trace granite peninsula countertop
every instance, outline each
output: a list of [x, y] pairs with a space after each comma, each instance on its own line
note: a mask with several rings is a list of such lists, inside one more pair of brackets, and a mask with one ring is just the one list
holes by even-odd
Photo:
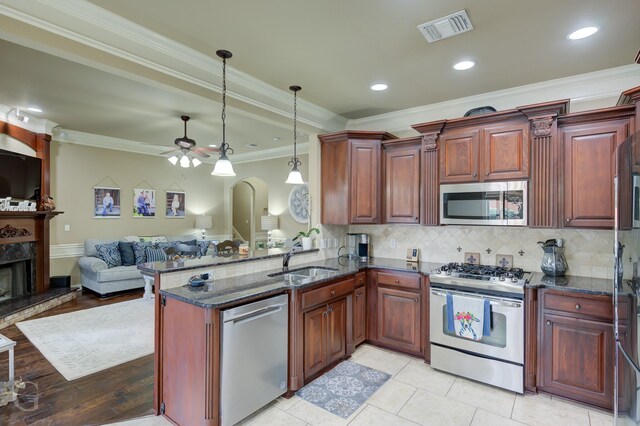
[[[535, 272], [531, 281], [525, 286], [529, 288], [547, 288], [556, 290], [585, 293], [599, 295], [612, 295], [613, 291], [613, 279], [609, 279], [586, 277], [568, 275], [561, 277], [553, 277], [545, 276], [543, 273]], [[625, 279], [625, 283], [619, 291], [624, 294], [633, 294], [635, 292], [631, 285]]]
[[272, 277], [268, 275], [281, 272], [281, 270], [266, 271], [213, 280], [201, 287], [194, 288], [188, 285], [168, 289], [159, 291], [161, 295], [205, 308], [215, 308], [234, 305], [246, 300], [281, 293], [291, 289], [300, 289], [335, 280], [358, 272], [367, 269], [386, 269], [404, 272], [416, 272], [426, 275], [441, 264], [428, 262], [408, 263], [402, 260], [379, 258], [373, 258], [366, 262], [341, 258], [337, 259], [328, 259], [290, 266], [290, 272], [310, 266], [334, 269], [331, 273], [324, 275], [302, 279], [287, 279], [282, 275]]

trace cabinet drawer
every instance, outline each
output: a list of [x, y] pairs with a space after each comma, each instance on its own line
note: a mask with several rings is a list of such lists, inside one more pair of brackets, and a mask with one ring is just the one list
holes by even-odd
[[420, 290], [421, 286], [420, 283], [421, 279], [419, 274], [405, 274], [399, 273], [381, 272], [377, 273], [378, 281], [377, 279], [379, 285], [386, 285], [416, 290]]
[[337, 297], [344, 296], [354, 291], [354, 279], [350, 277], [350, 279], [331, 284], [315, 289], [306, 292], [302, 294], [302, 308], [303, 310], [328, 301]]
[[545, 292], [544, 297], [544, 302], [543, 306], [545, 310], [551, 310], [596, 317], [611, 320], [613, 315], [613, 311], [611, 298], [606, 296], [578, 297], [574, 295], [563, 295]]
[[366, 283], [366, 273], [364, 272], [360, 272], [355, 275], [355, 287], [359, 287], [365, 285]]

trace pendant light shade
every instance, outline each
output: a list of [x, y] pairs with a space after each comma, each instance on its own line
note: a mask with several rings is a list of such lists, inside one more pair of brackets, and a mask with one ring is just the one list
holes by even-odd
[[169, 158], [168, 157], [168, 161], [173, 165], [176, 165], [178, 162], [178, 157], [174, 155]]
[[294, 135], [294, 155], [287, 165], [292, 166], [292, 170], [291, 170], [285, 183], [290, 184], [303, 184], [304, 182], [301, 174], [298, 168], [302, 163], [297, 156], [297, 92], [301, 90], [300, 86], [295, 85], [288, 88], [294, 92], [294, 121], [293, 125]]
[[232, 57], [232, 53], [226, 50], [217, 50], [216, 55], [223, 59], [222, 86], [222, 111], [221, 115], [222, 123], [222, 143], [220, 146], [220, 159], [217, 161], [211, 174], [217, 176], [236, 176], [233, 167], [227, 156], [234, 153], [233, 149], [226, 143], [226, 60]]

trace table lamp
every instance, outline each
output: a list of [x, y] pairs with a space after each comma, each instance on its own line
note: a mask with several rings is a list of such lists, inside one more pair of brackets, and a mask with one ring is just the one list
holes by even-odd
[[196, 216], [195, 222], [195, 226], [197, 229], [201, 229], [201, 236], [202, 240], [204, 240], [206, 236], [206, 231], [207, 229], [211, 229], [213, 226], [213, 220], [211, 215], [206, 215], [202, 215]]

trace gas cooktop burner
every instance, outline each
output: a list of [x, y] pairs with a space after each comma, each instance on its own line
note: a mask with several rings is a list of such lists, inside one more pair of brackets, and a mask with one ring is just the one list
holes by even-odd
[[452, 262], [437, 268], [431, 275], [431, 281], [436, 283], [438, 282], [451, 285], [465, 285], [476, 287], [488, 287], [495, 289], [503, 286], [512, 288], [517, 287], [521, 293], [524, 285], [530, 279], [531, 274], [526, 272], [519, 268], [506, 268], [498, 266], [469, 264], [463, 263], [463, 264]]

